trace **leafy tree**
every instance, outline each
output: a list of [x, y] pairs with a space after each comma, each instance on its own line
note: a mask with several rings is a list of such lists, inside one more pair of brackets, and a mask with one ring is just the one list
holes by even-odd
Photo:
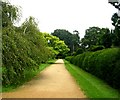
[[51, 34], [58, 37], [59, 37], [59, 39], [64, 41], [67, 46], [68, 44], [69, 49], [70, 47], [70, 52], [72, 52], [76, 51], [79, 46], [80, 40], [79, 35], [77, 31], [75, 31], [76, 33], [75, 34], [71, 34], [69, 31], [62, 29], [58, 29], [54, 30], [55, 31]]
[[80, 46], [80, 41], [79, 32], [76, 30], [72, 31], [75, 33], [73, 35], [72, 33], [72, 38], [73, 48], [73, 52], [76, 51], [77, 51], [77, 50]]
[[[35, 18], [30, 16], [27, 20], [26, 18], [26, 21], [22, 24], [21, 29], [23, 33], [22, 34], [23, 38], [24, 37], [35, 46], [33, 50], [31, 50], [31, 52], [29, 56], [33, 58], [34, 58], [34, 61], [35, 59], [37, 63], [45, 62], [48, 58], [49, 54], [49, 51], [47, 47], [46, 49], [46, 43], [43, 33], [40, 32], [37, 24], [35, 20]], [[37, 52], [32, 52], [35, 51]], [[37, 55], [35, 54], [38, 53]]]
[[111, 19], [112, 21], [112, 25], [115, 26], [117, 22], [118, 18], [118, 14], [116, 13], [114, 13]]
[[48, 46], [53, 49], [54, 50], [52, 50], [55, 55], [58, 56], [65, 57], [69, 50], [68, 46], [64, 43], [65, 42], [61, 40], [57, 37], [46, 33], [44, 33], [44, 36], [47, 42], [48, 42]]
[[111, 21], [112, 19], [112, 24], [115, 28], [113, 32], [112, 31], [113, 37], [113, 42], [114, 46], [120, 46], [120, 28], [118, 24], [118, 14], [116, 13], [112, 16]]
[[111, 47], [112, 43], [112, 35], [109, 29], [107, 28], [92, 27], [90, 27], [90, 28], [86, 30], [86, 34], [85, 34], [84, 38], [81, 39], [81, 47], [84, 48], [85, 48], [91, 51], [91, 50], [94, 51], [103, 49], [104, 47], [107, 48]]
[[1, 2], [2, 6], [2, 27], [5, 27], [13, 25], [15, 21], [20, 19], [20, 14], [21, 16], [19, 8], [10, 4], [9, 2]]
[[113, 38], [114, 36], [113, 41], [114, 46], [120, 47], [120, 28], [117, 26], [116, 26], [113, 32]]
[[81, 48], [78, 48], [76, 52], [75, 51], [75, 56], [79, 54], [81, 54], [85, 51]]
[[109, 29], [100, 29], [103, 30], [104, 33], [102, 37], [102, 45], [106, 48], [110, 48], [112, 45], [112, 37], [111, 33]]
[[81, 43], [82, 47], [87, 48], [89, 48], [94, 45], [99, 45], [100, 43], [101, 36], [104, 34], [102, 33], [100, 28], [98, 27], [90, 27], [90, 28], [86, 30], [85, 35], [83, 39], [81, 39]]
[[25, 72], [28, 71], [30, 75], [33, 70], [37, 70], [39, 68], [39, 64], [40, 64], [47, 61], [51, 55], [50, 56], [50, 51], [47, 46], [46, 43], [45, 38], [44, 38], [42, 33], [39, 30], [37, 24], [34, 19], [33, 17], [28, 18], [22, 25], [23, 26], [18, 27], [14, 26], [14, 22], [17, 20], [19, 12], [18, 13], [18, 8], [17, 8], [9, 3], [3, 2], [2, 3], [3, 7], [2, 12], [3, 15], [2, 16], [3, 21], [2, 26], [2, 82], [4, 86], [11, 85], [16, 85], [21, 84], [22, 81], [27, 79], [28, 76], [27, 76]]
[[89, 51], [93, 51], [93, 52], [104, 49], [105, 47], [102, 45], [95, 45], [91, 46], [88, 50]]

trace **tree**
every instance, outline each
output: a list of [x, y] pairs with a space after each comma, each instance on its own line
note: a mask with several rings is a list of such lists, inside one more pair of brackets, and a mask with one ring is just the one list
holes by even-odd
[[85, 48], [89, 48], [94, 45], [99, 45], [100, 43], [100, 39], [103, 34], [101, 31], [102, 30], [98, 27], [90, 27], [90, 28], [86, 30], [85, 35], [83, 39], [81, 39], [81, 46]]
[[75, 55], [81, 54], [85, 51], [81, 48], [78, 48], [74, 55], [77, 56]]
[[2, 4], [2, 27], [6, 27], [9, 26], [9, 27], [15, 23], [13, 22], [15, 22], [20, 19], [20, 14], [21, 16], [19, 8], [10, 4], [9, 2], [1, 2]]
[[79, 45], [80, 41], [79, 35], [77, 31], [74, 31], [77, 33], [73, 34], [66, 30], [62, 29], [56, 29], [56, 31], [55, 29], [53, 33], [50, 33], [55, 36], [59, 37], [59, 39], [64, 41], [66, 45], [70, 48], [70, 52], [72, 53], [72, 52], [76, 51]]
[[[28, 74], [32, 74], [30, 73], [34, 71], [32, 70], [36, 70], [38, 69], [40, 64], [46, 62], [49, 58], [51, 56], [49, 52], [50, 52], [45, 42], [45, 40], [42, 33], [39, 30], [37, 24], [34, 19], [33, 17], [28, 18], [22, 25], [23, 26], [18, 27], [14, 26], [14, 22], [18, 19], [16, 18], [20, 16], [16, 15], [19, 13], [16, 7], [10, 4], [11, 3], [2, 2], [3, 7], [2, 12], [3, 15], [2, 16], [3, 21], [2, 26], [2, 82], [4, 86], [13, 85], [17, 85], [22, 83], [20, 82], [26, 80], [26, 77], [28, 80]], [[26, 73], [27, 70], [27, 75]]]
[[74, 34], [72, 34], [72, 40], [73, 48], [73, 52], [77, 51], [77, 50], [80, 46], [80, 41], [79, 32], [76, 30], [73, 31]]
[[115, 28], [113, 32], [112, 31], [113, 38], [113, 42], [114, 46], [120, 46], [120, 27], [118, 25], [118, 14], [116, 13], [114, 14], [113, 15], [111, 19], [112, 20], [112, 24]]
[[[23, 23], [20, 28], [21, 28], [22, 33], [20, 34], [24, 37], [30, 42], [34, 45], [34, 49], [33, 50], [32, 49], [30, 54], [29, 56], [33, 58], [34, 58], [34, 61], [35, 59], [37, 63], [45, 62], [48, 58], [49, 54], [49, 51], [47, 47], [46, 48], [46, 43], [43, 33], [40, 32], [38, 26], [37, 21], [36, 23], [35, 18], [30, 16], [31, 17], [27, 18], [25, 22], [23, 22]], [[35, 51], [37, 52], [32, 52], [34, 51]], [[37, 55], [35, 54], [38, 53]], [[32, 46], [31, 48], [33, 48]]]
[[62, 56], [60, 57], [65, 57], [68, 52], [69, 52], [69, 48], [68, 47], [64, 42], [65, 41], [60, 40], [58, 37], [45, 33], [44, 32], [44, 36], [47, 42], [48, 42], [48, 46], [53, 49], [52, 52], [57, 56], [55, 57]]
[[112, 21], [112, 25], [115, 26], [117, 22], [118, 18], [118, 14], [116, 13], [114, 13], [111, 19]]
[[104, 33], [102, 37], [102, 45], [106, 48], [110, 48], [112, 44], [112, 36], [110, 30], [106, 28], [107, 29], [101, 29]]

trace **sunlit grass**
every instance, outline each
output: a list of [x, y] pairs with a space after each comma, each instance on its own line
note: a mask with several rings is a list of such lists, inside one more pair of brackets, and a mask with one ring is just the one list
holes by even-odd
[[120, 96], [120, 95], [117, 90], [116, 90], [112, 88], [104, 82], [98, 78], [86, 72], [78, 67], [71, 64], [67, 61], [63, 60], [65, 61], [66, 68], [76, 80], [80, 87], [84, 92], [85, 94], [88, 98], [119, 98]]

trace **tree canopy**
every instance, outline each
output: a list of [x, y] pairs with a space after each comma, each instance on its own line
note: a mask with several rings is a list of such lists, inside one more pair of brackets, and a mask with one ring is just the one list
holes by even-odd
[[44, 36], [47, 42], [48, 42], [48, 46], [49, 46], [58, 58], [58, 56], [65, 57], [67, 53], [68, 53], [70, 49], [68, 47], [64, 42], [65, 41], [60, 40], [58, 37], [51, 35], [47, 33], [44, 33]]
[[77, 32], [74, 34], [73, 34], [66, 30], [62, 29], [56, 29], [56, 31], [55, 29], [53, 33], [50, 33], [55, 36], [59, 37], [59, 39], [64, 41], [67, 46], [68, 44], [68, 48], [69, 47], [71, 52], [72, 52], [76, 51], [79, 46], [80, 40], [79, 33]]
[[86, 48], [90, 48], [92, 45], [96, 45], [99, 44], [101, 36], [102, 36], [101, 29], [98, 27], [91, 27], [88, 29], [86, 29], [84, 38], [80, 41], [83, 42], [80, 44]]
[[112, 20], [112, 24], [115, 28], [113, 32], [112, 31], [113, 37], [113, 42], [114, 46], [116, 46], [120, 47], [120, 26], [118, 25], [119, 23], [117, 22], [120, 21], [119, 19], [118, 21], [119, 18], [118, 19], [118, 14], [116, 13], [114, 13], [111, 19]]
[[2, 2], [3, 9], [2, 10], [2, 49], [2, 72], [3, 70], [2, 77], [2, 82], [4, 86], [21, 84], [19, 83], [27, 78], [25, 77], [27, 77], [25, 72], [26, 70], [31, 72], [32, 70], [36, 70], [38, 69], [40, 64], [45, 62], [52, 57], [50, 52], [51, 52], [48, 48], [44, 37], [42, 33], [39, 30], [36, 22], [34, 18], [35, 17], [30, 17], [19, 27], [14, 26], [14, 22], [18, 19], [19, 15], [18, 17], [19, 12], [18, 8], [10, 4], [11, 3]]
[[[100, 48], [100, 50], [105, 47], [105, 48], [110, 48], [112, 45], [112, 35], [111, 31], [107, 28], [92, 27], [91, 26], [88, 30], [87, 28], [84, 38], [81, 39], [81, 47], [89, 50], [94, 50], [92, 51], [97, 50], [99, 50]], [[104, 47], [102, 47], [103, 45]]]

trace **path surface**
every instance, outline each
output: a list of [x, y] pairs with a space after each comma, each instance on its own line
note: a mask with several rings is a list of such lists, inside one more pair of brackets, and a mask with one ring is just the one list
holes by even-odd
[[60, 60], [57, 60], [55, 64], [53, 64], [47, 68], [38, 75], [32, 80], [19, 88], [15, 91], [14, 92], [10, 92], [4, 93], [2, 94], [3, 98], [85, 98], [85, 96], [78, 86], [73, 78], [65, 68], [64, 63], [62, 59], [58, 59]]

